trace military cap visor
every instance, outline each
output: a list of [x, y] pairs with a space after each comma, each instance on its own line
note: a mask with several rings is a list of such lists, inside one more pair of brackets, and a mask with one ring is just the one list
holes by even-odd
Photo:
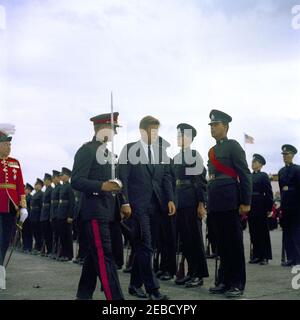
[[61, 176], [65, 174], [66, 175], [71, 176], [72, 172], [70, 169], [63, 167], [61, 172], [60, 175]]
[[28, 189], [32, 191], [33, 189], [34, 191], [34, 187], [28, 183], [26, 183], [25, 188], [26, 189]]
[[186, 123], [181, 123], [177, 125], [177, 130], [181, 132], [181, 134], [187, 135], [188, 136], [192, 135], [192, 138], [196, 137], [197, 133], [197, 130], [192, 126]]
[[56, 170], [53, 170], [52, 173], [52, 177], [59, 176], [60, 174], [60, 172]]
[[293, 146], [288, 144], [286, 144], [282, 146], [282, 154], [287, 154], [292, 153], [290, 154], [295, 154], [297, 153], [297, 149]]
[[221, 123], [219, 122], [227, 123], [227, 124], [231, 122], [232, 121], [232, 117], [225, 113], [221, 111], [213, 109], [210, 113], [209, 116], [209, 117], [211, 121], [209, 124], [210, 125], [214, 123]]
[[35, 185], [38, 184], [42, 186], [44, 186], [44, 182], [40, 179], [38, 178], [35, 183]]
[[[111, 113], [108, 113], [99, 115], [96, 116], [91, 118], [90, 121], [91, 121], [95, 124], [93, 125], [111, 125]], [[121, 127], [118, 123], [118, 118], [119, 114], [118, 112], [114, 112], [113, 115], [113, 123], [114, 127]]]
[[266, 161], [264, 157], [258, 154], [254, 154], [253, 156], [253, 160], [251, 161], [257, 161], [263, 165], [267, 164], [266, 163]]
[[50, 174], [46, 173], [45, 172], [44, 179], [45, 180], [52, 180], [52, 176]]

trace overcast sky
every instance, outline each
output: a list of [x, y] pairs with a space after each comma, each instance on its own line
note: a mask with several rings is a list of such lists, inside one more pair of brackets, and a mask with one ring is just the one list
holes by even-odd
[[[168, 152], [173, 156], [179, 150], [176, 146], [176, 124], [186, 121], [196, 127], [198, 135], [193, 146], [201, 153], [206, 163], [208, 150], [214, 143], [208, 127], [210, 109], [222, 109], [233, 117], [229, 137], [238, 140], [243, 147], [243, 132], [255, 138], [255, 145], [246, 144], [248, 161], [253, 153], [262, 153], [268, 161], [264, 171], [275, 172], [282, 166], [281, 145], [285, 143], [294, 144], [300, 151], [300, 29], [292, 29], [292, 8], [298, 1], [280, 0], [245, 0], [239, 2], [232, 0], [16, 0], [0, 1], [0, 68], [0, 122], [13, 122], [16, 126], [12, 155], [22, 162], [25, 180], [34, 183], [36, 177], [43, 177], [44, 173], [63, 166], [72, 167], [75, 151], [85, 142], [91, 139], [93, 132], [89, 117], [110, 111], [110, 91], [113, 90], [115, 110], [120, 112], [120, 121], [123, 125], [116, 139], [116, 150], [120, 151], [124, 143], [139, 140], [138, 124], [141, 117], [151, 114], [161, 120], [161, 135], [173, 145]], [[300, 162], [298, 154], [294, 162]]]

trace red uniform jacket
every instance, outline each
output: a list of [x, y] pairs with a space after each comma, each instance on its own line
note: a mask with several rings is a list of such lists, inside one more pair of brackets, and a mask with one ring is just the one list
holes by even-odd
[[21, 168], [19, 161], [13, 158], [9, 157], [5, 159], [0, 159], [0, 213], [8, 213], [10, 210], [9, 204], [11, 200], [17, 210], [20, 207], [26, 208], [26, 200], [23, 179]]

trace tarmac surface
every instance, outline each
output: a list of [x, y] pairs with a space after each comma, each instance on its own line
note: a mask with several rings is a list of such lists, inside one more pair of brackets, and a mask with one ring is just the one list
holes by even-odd
[[[30, 255], [18, 252], [14, 252], [7, 268], [7, 290], [0, 290], [0, 300], [75, 300], [77, 286], [81, 271], [81, 267], [71, 262], [60, 262], [43, 257]], [[292, 284], [292, 279], [297, 275], [292, 273], [292, 267], [281, 267], [281, 240], [282, 234], [280, 229], [271, 231], [271, 238], [273, 254], [273, 259], [265, 266], [246, 264], [247, 272], [247, 282], [245, 291], [241, 299], [248, 300], [300, 300], [300, 289], [293, 289]], [[210, 277], [205, 279], [203, 287], [185, 288], [174, 284], [174, 280], [166, 281], [160, 281], [161, 287], [161, 292], [168, 295], [173, 300], [212, 300], [227, 299], [222, 295], [210, 295], [207, 289], [214, 284], [214, 272], [215, 260], [208, 259]], [[136, 298], [129, 295], [127, 291], [130, 275], [124, 273], [120, 269], [119, 276], [125, 299], [130, 300], [135, 300]], [[249, 234], [247, 230], [244, 233], [244, 239], [246, 262], [249, 260]], [[105, 300], [104, 296], [100, 289], [99, 283], [98, 288], [94, 295], [94, 300]], [[299, 280], [293, 282], [300, 285], [300, 265], [298, 271]]]

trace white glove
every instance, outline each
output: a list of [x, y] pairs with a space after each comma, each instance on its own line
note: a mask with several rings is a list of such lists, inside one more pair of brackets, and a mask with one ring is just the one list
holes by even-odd
[[20, 211], [20, 222], [23, 223], [25, 223], [23, 222], [27, 219], [28, 215], [28, 212], [26, 208], [21, 208]]

